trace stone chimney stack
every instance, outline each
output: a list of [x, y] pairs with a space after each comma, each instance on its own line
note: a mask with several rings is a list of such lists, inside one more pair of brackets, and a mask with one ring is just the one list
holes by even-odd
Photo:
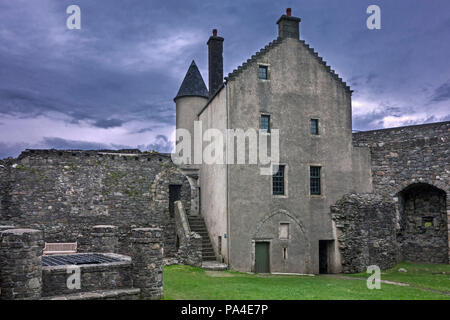
[[281, 16], [279, 20], [277, 21], [279, 32], [279, 37], [282, 38], [292, 38], [299, 39], [299, 23], [301, 20], [300, 18], [291, 16], [292, 12], [291, 8], [287, 8], [286, 13], [286, 14]]
[[224, 38], [217, 36], [217, 29], [213, 29], [213, 35], [209, 39], [207, 43], [208, 47], [208, 59], [209, 67], [208, 71], [209, 75], [209, 96], [212, 97], [220, 87], [223, 83], [223, 44]]

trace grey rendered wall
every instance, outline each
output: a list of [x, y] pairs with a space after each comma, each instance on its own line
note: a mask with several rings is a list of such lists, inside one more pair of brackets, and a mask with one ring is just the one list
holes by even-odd
[[[203, 163], [201, 167], [200, 185], [201, 187], [201, 213], [204, 218], [216, 256], [221, 255], [227, 262], [227, 248], [225, 234], [227, 234], [226, 195], [226, 166], [223, 164], [214, 164], [210, 165]], [[204, 111], [200, 115], [198, 120], [202, 121], [203, 132], [211, 128], [217, 129], [224, 133], [225, 138], [226, 120], [226, 94], [227, 90], [223, 87]], [[220, 236], [222, 240], [221, 248], [222, 252], [218, 253], [218, 237]], [[209, 143], [204, 143], [205, 148]]]
[[[336, 236], [330, 214], [329, 207], [347, 192], [362, 188], [366, 190], [370, 189], [370, 182], [353, 178], [353, 168], [360, 166], [352, 163], [361, 157], [352, 158], [351, 110], [351, 93], [337, 80], [301, 41], [287, 38], [260, 56], [236, 77], [229, 82], [230, 98], [230, 118], [232, 128], [259, 128], [260, 113], [271, 114], [272, 128], [280, 130], [280, 164], [287, 164], [287, 197], [272, 196], [271, 187], [271, 176], [260, 176], [258, 166], [231, 166], [229, 174], [230, 238], [230, 261], [232, 269], [243, 271], [252, 271], [253, 262], [252, 251], [253, 241], [258, 238], [258, 226], [268, 217], [282, 209], [286, 214], [283, 218], [281, 214], [273, 223], [293, 219], [299, 233], [296, 237], [302, 240], [301, 244], [291, 241], [281, 243], [276, 229], [271, 233], [263, 236], [272, 240], [271, 272], [318, 273], [318, 240], [334, 240]], [[310, 196], [309, 187], [309, 165], [322, 165], [322, 196]], [[310, 134], [309, 122], [311, 118], [318, 118], [320, 122], [320, 136], [314, 136]], [[269, 65], [269, 80], [259, 80], [257, 74], [259, 63]], [[331, 270], [337, 273], [340, 269], [338, 255], [334, 249], [331, 261]], [[288, 263], [279, 260], [281, 246], [287, 246], [290, 253]], [[365, 170], [367, 159], [366, 164], [361, 166], [359, 170]], [[355, 185], [356, 182], [363, 182], [363, 186]]]
[[[176, 129], [187, 129], [191, 134], [191, 139], [193, 139], [194, 125], [194, 120], [197, 120], [197, 115], [205, 105], [208, 99], [203, 97], [187, 96], [176, 99]], [[191, 151], [191, 161], [193, 161], [192, 154], [193, 156], [193, 148]]]

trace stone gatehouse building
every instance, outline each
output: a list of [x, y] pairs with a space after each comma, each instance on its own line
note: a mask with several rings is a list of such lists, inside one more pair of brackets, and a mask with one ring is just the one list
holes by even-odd
[[272, 128], [280, 131], [280, 169], [275, 176], [260, 175], [259, 165], [173, 165], [170, 155], [129, 150], [112, 151], [26, 150], [16, 159], [0, 160], [0, 224], [42, 230], [45, 242], [78, 242], [80, 252], [91, 252], [93, 248], [92, 227], [100, 225], [111, 225], [117, 228], [117, 254], [129, 254], [133, 229], [158, 227], [162, 229], [164, 258], [199, 266], [199, 259], [225, 262], [230, 269], [241, 271], [299, 273], [359, 272], [372, 263], [387, 269], [399, 261], [449, 263], [449, 152], [450, 122], [352, 133], [351, 89], [300, 36], [300, 19], [292, 16], [289, 11], [278, 20], [278, 37], [224, 78], [223, 73], [223, 40], [215, 31], [208, 41], [209, 63], [209, 91], [193, 61], [176, 96], [176, 127], [194, 133], [194, 121], [202, 121], [203, 130], [214, 128], [224, 132], [228, 129], [248, 129], [265, 130], [270, 139]]

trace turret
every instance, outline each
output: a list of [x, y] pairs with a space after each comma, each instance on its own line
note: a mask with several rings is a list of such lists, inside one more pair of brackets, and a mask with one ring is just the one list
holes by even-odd
[[[194, 136], [194, 123], [197, 119], [197, 115], [206, 104], [208, 100], [209, 94], [203, 79], [194, 61], [193, 60], [181, 85], [177, 95], [174, 99], [176, 106], [176, 129], [187, 129], [191, 134], [191, 140]], [[192, 141], [192, 153], [193, 151], [193, 139]], [[191, 157], [191, 161], [193, 162], [193, 158]]]

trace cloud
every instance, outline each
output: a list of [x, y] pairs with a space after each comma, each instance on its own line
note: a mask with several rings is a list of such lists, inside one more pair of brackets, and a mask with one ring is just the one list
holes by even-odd
[[172, 152], [174, 147], [173, 142], [168, 139], [165, 135], [158, 135], [155, 142], [146, 146], [139, 146], [140, 149], [148, 150], [149, 151], [154, 150], [163, 153], [170, 153]]
[[[172, 138], [168, 139], [175, 124], [175, 107], [173, 100], [191, 61], [195, 59], [207, 83], [207, 41], [214, 27], [224, 39], [224, 75], [231, 71], [277, 36], [275, 22], [288, 6], [293, 7], [293, 14], [302, 17], [301, 36], [353, 87], [355, 129], [373, 129], [395, 124], [448, 119], [449, 81], [442, 77], [450, 73], [448, 32], [450, 27], [448, 16], [449, 4], [421, 3], [410, 6], [408, 1], [400, 0], [384, 4], [389, 14], [383, 18], [383, 28], [379, 33], [365, 29], [365, 5], [357, 1], [341, 2], [326, 1], [304, 2], [300, 8], [297, 2], [290, 0], [286, 4], [265, 0], [236, 3], [216, 0], [206, 1], [132, 1], [136, 5], [124, 4], [123, 0], [111, 0], [106, 4], [90, 0], [78, 0], [82, 17], [82, 30], [67, 30], [65, 23], [69, 1], [39, 0], [0, 1], [0, 133], [1, 151], [6, 150], [12, 154], [25, 146], [90, 148], [139, 145], [145, 148], [167, 151], [172, 148]], [[424, 22], [420, 24], [397, 22], [405, 20]]]
[[30, 148], [30, 145], [27, 143], [9, 143], [1, 142], [0, 140], [0, 159], [2, 159], [10, 157], [17, 157], [20, 153], [26, 149]]
[[64, 139], [56, 137], [43, 137], [43, 144], [51, 148], [65, 150], [94, 150], [111, 149], [115, 150], [120, 149], [132, 149], [132, 147], [125, 145], [109, 144], [96, 142], [86, 141], [81, 141]]
[[117, 119], [100, 119], [102, 120], [97, 120], [94, 124], [94, 126], [101, 128], [108, 129], [108, 128], [121, 127], [124, 122], [124, 121]]
[[450, 80], [441, 85], [437, 88], [435, 90], [433, 95], [431, 99], [432, 102], [440, 102], [445, 101], [450, 99]]
[[140, 133], [151, 132], [153, 131], [153, 128], [147, 127], [145, 128], [143, 128], [136, 131], [135, 133], [142, 134]]
[[149, 144], [144, 144], [138, 145], [126, 144], [106, 143], [93, 141], [89, 141], [65, 139], [57, 137], [45, 137], [39, 141], [34, 143], [22, 142], [10, 143], [0, 142], [0, 160], [9, 157], [17, 157], [22, 152], [27, 149], [47, 149], [70, 150], [109, 150], [132, 149], [138, 149], [142, 151], [152, 151], [152, 150], [163, 153], [171, 153], [173, 149], [173, 142], [168, 139], [165, 135], [159, 135]]

